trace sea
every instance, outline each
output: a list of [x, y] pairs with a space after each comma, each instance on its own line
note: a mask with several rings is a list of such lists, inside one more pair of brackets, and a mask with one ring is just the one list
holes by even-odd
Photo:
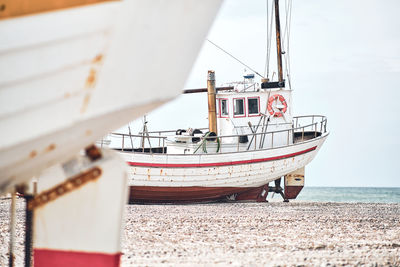
[[[305, 186], [295, 201], [314, 202], [349, 202], [354, 203], [358, 202], [363, 203], [400, 203], [400, 188], [398, 187], [384, 188], [386, 187], [309, 187]], [[277, 198], [281, 196], [277, 195], [273, 196], [273, 200], [279, 199]]]

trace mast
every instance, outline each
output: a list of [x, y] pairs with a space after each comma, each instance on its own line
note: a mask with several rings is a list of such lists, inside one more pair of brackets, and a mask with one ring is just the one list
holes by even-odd
[[279, 6], [279, 0], [274, 0], [275, 12], [276, 37], [277, 54], [278, 76], [278, 82], [271, 82], [267, 79], [263, 79], [261, 84], [261, 88], [265, 89], [270, 88], [284, 88], [285, 86], [285, 81], [283, 78], [282, 54], [281, 40], [280, 27]]
[[283, 82], [283, 77], [282, 58], [281, 42], [280, 27], [279, 8], [279, 0], [275, 0], [275, 15], [276, 33], [277, 53], [278, 73], [279, 81], [280, 83]]

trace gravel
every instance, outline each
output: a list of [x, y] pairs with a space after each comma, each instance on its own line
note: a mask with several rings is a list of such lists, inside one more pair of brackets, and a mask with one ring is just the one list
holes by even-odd
[[[265, 203], [226, 203], [183, 205], [126, 205], [126, 222], [122, 245], [122, 266], [145, 266], [164, 265], [169, 266], [188, 265], [281, 266], [400, 266], [400, 204], [340, 203], [294, 202], [288, 203], [277, 202]], [[10, 199], [0, 199], [0, 241], [1, 247], [0, 266], [8, 265], [9, 219]], [[24, 202], [19, 198], [17, 208], [16, 266], [23, 266], [23, 246]]]

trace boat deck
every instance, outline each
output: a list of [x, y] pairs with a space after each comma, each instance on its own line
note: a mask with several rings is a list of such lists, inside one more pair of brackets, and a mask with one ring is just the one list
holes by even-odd
[[[292, 123], [292, 127], [286, 130], [268, 131], [258, 131], [255, 129], [251, 129], [252, 133], [248, 134], [240, 134], [210, 137], [203, 133], [207, 128], [195, 129], [202, 132], [200, 135], [196, 134], [188, 135], [183, 137], [185, 141], [171, 141], [171, 138], [181, 137], [183, 129], [163, 131], [153, 131], [145, 133], [142, 132], [136, 135], [117, 133], [112, 133], [111, 136], [117, 139], [119, 144], [112, 149], [122, 152], [157, 154], [215, 154], [229, 152], [238, 152], [253, 151], [277, 148], [299, 144], [313, 139], [319, 137], [327, 132], [327, 117], [318, 115], [312, 115], [308, 116], [302, 116], [294, 117]], [[193, 149], [188, 153], [188, 149], [182, 153], [172, 153], [177, 150], [168, 151], [171, 144], [186, 147]], [[238, 129], [246, 127], [240, 126]], [[134, 144], [141, 143], [136, 146]]]

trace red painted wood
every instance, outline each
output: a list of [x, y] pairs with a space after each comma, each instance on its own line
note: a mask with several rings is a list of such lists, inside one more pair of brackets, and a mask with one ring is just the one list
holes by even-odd
[[[186, 203], [210, 201], [220, 200], [232, 194], [237, 194], [255, 189], [260, 190], [258, 187], [201, 187], [197, 186], [191, 187], [168, 187], [146, 186], [130, 186], [130, 194], [129, 199], [130, 203]], [[258, 193], [256, 194], [254, 200], [257, 200]]]
[[168, 168], [180, 168], [201, 167], [205, 167], [224, 166], [235, 165], [246, 164], [271, 161], [283, 159], [292, 157], [307, 153], [312, 151], [316, 149], [317, 147], [318, 146], [314, 146], [314, 147], [294, 153], [278, 156], [273, 157], [256, 159], [226, 162], [203, 163], [195, 164], [184, 164], [186, 163], [178, 164], [167, 164], [159, 163], [137, 162], [126, 162], [131, 166], [151, 167]]
[[34, 267], [72, 267], [70, 266], [79, 267], [115, 267], [120, 266], [120, 259], [121, 253], [110, 254], [102, 253], [91, 252], [69, 251], [46, 249], [34, 249]]
[[295, 199], [303, 188], [303, 186], [285, 186], [284, 190], [284, 194], [286, 199]]
[[[238, 201], [249, 201], [266, 202], [266, 198], [268, 194], [268, 184], [267, 184], [260, 187], [254, 188], [247, 191], [242, 192], [237, 194], [236, 199]], [[265, 190], [265, 194], [263, 196], [262, 194], [263, 190]]]

